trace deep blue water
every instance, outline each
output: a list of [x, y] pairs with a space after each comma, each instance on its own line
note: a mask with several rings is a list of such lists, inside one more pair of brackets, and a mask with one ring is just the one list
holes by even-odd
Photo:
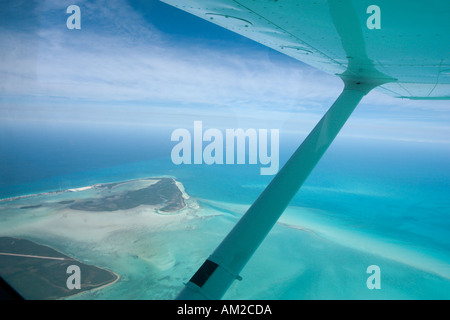
[[[45, 191], [78, 187], [107, 180], [120, 180], [134, 175], [171, 174], [184, 181], [193, 193], [201, 197], [244, 203], [252, 201], [270, 180], [272, 176], [260, 176], [259, 171], [260, 165], [173, 165], [170, 159], [171, 148], [177, 143], [170, 141], [171, 129], [138, 127], [133, 129], [128, 127], [99, 125], [55, 125], [43, 127], [37, 125], [15, 124], [0, 128], [0, 198]], [[311, 188], [304, 188], [293, 201], [305, 205], [316, 205], [316, 197], [320, 196], [322, 205], [328, 201], [318, 193], [339, 190], [360, 192], [360, 196], [375, 194], [389, 195], [393, 198], [410, 199], [412, 205], [432, 205], [449, 208], [450, 201], [447, 196], [450, 189], [450, 147], [445, 144], [434, 144], [380, 140], [343, 138], [338, 137], [304, 185]], [[281, 136], [280, 147], [280, 164], [284, 163], [304, 137], [298, 136]]]

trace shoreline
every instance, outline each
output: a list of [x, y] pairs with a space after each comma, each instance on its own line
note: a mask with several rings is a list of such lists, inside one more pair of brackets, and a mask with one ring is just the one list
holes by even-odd
[[[75, 292], [64, 295], [63, 293], [67, 293], [65, 288], [61, 291], [60, 296], [53, 297], [43, 296], [42, 299], [61, 300], [66, 299], [88, 292], [90, 292], [102, 289], [117, 283], [121, 278], [119, 274], [107, 268], [81, 261], [71, 255], [67, 254], [51, 245], [37, 242], [26, 237], [6, 236], [0, 236], [0, 239], [8, 241], [13, 241], [13, 243], [20, 242], [29, 246], [29, 249], [38, 250], [50, 250], [52, 256], [29, 255], [21, 254], [11, 254], [13, 257], [27, 259], [31, 257], [36, 261], [44, 259], [58, 260], [62, 262], [69, 262], [81, 266], [84, 268], [89, 268], [89, 272], [106, 273], [114, 279], [100, 282], [96, 284], [93, 284], [89, 282], [82, 284], [82, 287]], [[21, 292], [23, 288], [19, 285], [13, 283], [12, 286], [19, 292]], [[46, 279], [47, 273], [45, 273], [38, 276], [40, 278]], [[51, 268], [46, 272], [52, 272]], [[37, 264], [35, 267], [40, 268]], [[66, 266], [64, 265], [60, 267]]]
[[90, 289], [85, 290], [80, 292], [77, 292], [72, 295], [67, 296], [58, 298], [58, 299], [55, 300], [69, 300], [76, 297], [87, 293], [96, 291], [101, 290], [105, 288], [115, 284], [116, 283], [120, 280], [120, 275], [113, 271], [108, 269], [102, 268], [104, 267], [94, 266], [96, 267], [103, 270], [107, 271], [113, 274], [116, 278], [116, 279], [109, 283], [107, 283], [98, 287], [97, 287]]
[[106, 184], [98, 183], [100, 184], [94, 184], [94, 185], [76, 188], [67, 189], [63, 190], [50, 191], [31, 194], [22, 195], [13, 197], [4, 198], [0, 199], [0, 203], [2, 202], [6, 202], [24, 199], [34, 197], [50, 195], [54, 195], [66, 193], [78, 192], [87, 190], [95, 188]]

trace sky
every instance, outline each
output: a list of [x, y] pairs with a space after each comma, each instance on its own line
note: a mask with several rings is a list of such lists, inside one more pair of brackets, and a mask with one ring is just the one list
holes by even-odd
[[[99, 123], [118, 126], [189, 127], [196, 120], [202, 120], [206, 126], [221, 128], [278, 128], [282, 132], [308, 133], [337, 97], [343, 88], [341, 80], [217, 26], [155, 0], [147, 1], [65, 1], [55, 0], [37, 1], [0, 1], [0, 122], [11, 126], [19, 122], [30, 122], [42, 125], [50, 123]], [[450, 108], [448, 101], [415, 101], [395, 98], [373, 91], [366, 96], [341, 133], [345, 136], [450, 144]], [[70, 30], [65, 26], [68, 15], [65, 8], [76, 3], [81, 9], [81, 30]]]

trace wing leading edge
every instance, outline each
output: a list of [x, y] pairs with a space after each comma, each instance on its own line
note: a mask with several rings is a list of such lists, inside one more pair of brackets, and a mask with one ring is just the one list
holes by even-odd
[[[371, 1], [333, 0], [317, 0], [311, 1], [279, 0], [161, 0], [167, 3], [267, 46], [328, 73], [339, 75], [346, 73], [374, 79], [379, 77], [391, 80], [377, 88], [394, 97], [416, 99], [450, 99], [450, 12], [450, 2], [439, 0], [396, 1], [384, 0]], [[378, 29], [372, 27], [373, 20], [378, 18]], [[378, 9], [374, 11], [371, 7], [375, 2]]]

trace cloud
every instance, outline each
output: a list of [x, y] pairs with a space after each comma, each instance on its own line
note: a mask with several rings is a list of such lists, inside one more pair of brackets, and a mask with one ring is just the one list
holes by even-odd
[[[34, 96], [39, 98], [54, 96], [95, 101], [146, 101], [150, 103], [167, 102], [191, 104], [254, 106], [264, 106], [270, 108], [284, 108], [293, 106], [313, 105], [331, 98], [337, 94], [340, 89], [333, 89], [338, 81], [331, 78], [324, 79], [322, 74], [310, 68], [292, 68], [292, 64], [274, 64], [265, 54], [257, 53], [249, 56], [229, 52], [225, 49], [210, 48], [207, 43], [196, 42], [190, 45], [165, 40], [164, 36], [122, 3], [122, 7], [103, 6], [99, 1], [97, 10], [91, 6], [86, 11], [97, 12], [99, 28], [85, 27], [84, 17], [82, 31], [69, 31], [57, 24], [46, 23], [45, 27], [32, 34], [18, 30], [1, 32], [1, 40], [5, 50], [1, 55], [0, 69], [3, 79], [0, 90], [3, 96]], [[61, 7], [57, 2], [46, 2], [48, 8]], [[110, 27], [106, 27], [104, 21], [108, 22]]]
[[[335, 88], [338, 82], [327, 78], [324, 84], [321, 73], [308, 69], [293, 69], [288, 65], [275, 65], [268, 60], [260, 57], [245, 57], [229, 54], [225, 51], [212, 50], [207, 47], [182, 48], [174, 44], [163, 46], [157, 43], [133, 43], [119, 36], [112, 38], [91, 34], [75, 41], [58, 31], [44, 30], [40, 33], [40, 42], [34, 53], [27, 50], [28, 44], [34, 41], [26, 35], [15, 35], [5, 42], [5, 46], [17, 48], [15, 54], [4, 54], [0, 67], [0, 71], [5, 78], [1, 94], [12, 95], [59, 96], [99, 101], [118, 100], [172, 101], [177, 103], [206, 104], [216, 105], [243, 104], [283, 107], [294, 103], [307, 105], [319, 101], [325, 101], [335, 96], [339, 90]], [[334, 88], [330, 90], [326, 82]]]

